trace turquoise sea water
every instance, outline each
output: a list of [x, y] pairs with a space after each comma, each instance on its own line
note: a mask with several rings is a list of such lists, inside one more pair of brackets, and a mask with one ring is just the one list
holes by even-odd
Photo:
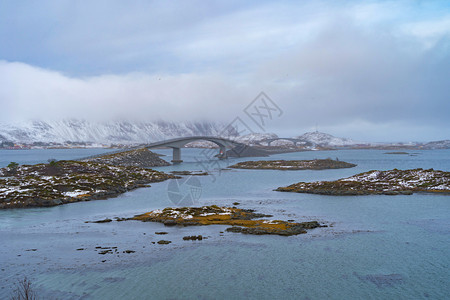
[[[331, 226], [312, 230], [303, 235], [289, 237], [273, 236], [255, 236], [223, 232], [228, 226], [212, 226], [180, 228], [132, 221], [97, 224], [83, 222], [111, 217], [127, 217], [151, 210], [175, 205], [168, 196], [169, 181], [133, 191], [112, 199], [70, 204], [58, 207], [0, 211], [0, 299], [8, 298], [18, 279], [27, 276], [42, 299], [335, 299], [448, 299], [450, 294], [450, 195], [415, 194], [410, 196], [364, 196], [342, 197], [274, 192], [274, 188], [301, 181], [332, 180], [374, 169], [390, 169], [431, 168], [450, 171], [450, 150], [410, 151], [415, 155], [388, 155], [376, 150], [342, 150], [337, 151], [303, 152], [274, 155], [269, 159], [293, 159], [334, 158], [358, 164], [354, 169], [310, 171], [234, 170], [213, 171], [211, 176], [197, 177], [195, 205], [230, 205], [238, 201], [241, 208], [251, 208], [261, 212], [273, 214], [276, 219], [301, 221], [316, 220]], [[0, 167], [12, 161], [23, 163], [45, 162], [50, 158], [62, 159], [77, 158], [98, 153], [105, 150], [92, 149], [88, 150], [42, 150], [0, 151]], [[182, 157], [185, 162], [181, 165], [157, 168], [162, 171], [179, 170], [198, 170], [218, 167], [210, 164], [199, 149], [182, 149]], [[95, 247], [117, 247], [119, 253], [100, 255]], [[196, 234], [209, 237], [201, 241], [183, 241], [182, 236]], [[231, 159], [220, 163], [222, 167], [247, 159]], [[180, 194], [191, 193], [190, 186], [182, 185]], [[168, 245], [152, 244], [161, 239], [173, 241]], [[168, 155], [163, 159], [171, 160], [170, 150], [157, 150]], [[155, 235], [156, 231], [167, 231], [168, 235]], [[124, 250], [136, 251], [128, 254]]]

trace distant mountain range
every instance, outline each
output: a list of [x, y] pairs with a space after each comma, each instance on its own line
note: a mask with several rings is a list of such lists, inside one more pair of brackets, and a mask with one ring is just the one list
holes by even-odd
[[236, 138], [237, 141], [248, 144], [253, 144], [260, 143], [272, 139], [279, 138], [281, 139], [271, 143], [272, 146], [286, 146], [293, 145], [293, 142], [289, 140], [284, 140], [281, 138], [291, 138], [299, 141], [297, 145], [303, 144], [312, 149], [317, 147], [328, 148], [350, 147], [355, 148], [395, 149], [396, 148], [427, 149], [450, 149], [450, 140], [434, 141], [426, 143], [411, 142], [409, 143], [374, 143], [357, 141], [347, 138], [336, 137], [326, 133], [316, 131], [314, 132], [308, 132], [298, 136], [290, 137], [280, 137], [273, 133], [254, 133], [242, 136]]
[[[227, 124], [208, 122], [167, 122], [163, 121], [151, 122], [134, 122], [124, 121], [94, 122], [70, 119], [59, 121], [33, 121], [10, 124], [0, 124], [0, 143], [6, 141], [16, 143], [64, 143], [68, 142], [77, 143], [89, 142], [100, 144], [135, 144], [151, 142], [178, 137], [189, 136], [224, 136], [245, 144], [252, 144], [278, 138], [294, 138], [309, 148], [360, 147], [380, 148], [387, 147], [404, 147], [422, 149], [450, 149], [450, 140], [437, 141], [426, 143], [410, 143], [406, 144], [396, 143], [375, 143], [360, 142], [347, 138], [342, 138], [318, 131], [305, 133], [301, 135], [292, 137], [280, 137], [273, 133], [256, 133], [240, 136], [235, 128], [224, 126]], [[271, 143], [272, 146], [290, 146], [293, 142], [286, 140], [279, 140]], [[206, 142], [199, 141], [191, 145], [202, 147], [210, 145]]]
[[257, 143], [264, 142], [268, 140], [276, 139], [280, 139], [271, 143], [271, 145], [288, 145], [294, 143], [289, 140], [284, 140], [281, 138], [288, 138], [298, 140], [297, 143], [301, 143], [310, 145], [314, 146], [331, 147], [337, 147], [350, 146], [364, 143], [354, 141], [347, 138], [343, 138], [335, 137], [329, 134], [316, 131], [317, 132], [309, 132], [299, 136], [289, 137], [280, 137], [273, 133], [254, 133], [243, 136], [237, 137], [236, 140], [243, 143]]
[[[11, 124], [0, 124], [0, 141], [8, 141], [18, 143], [49, 142], [63, 143], [67, 141], [76, 142], [89, 142], [109, 144], [114, 143], [144, 143], [157, 141], [176, 137], [202, 135], [207, 136], [216, 136], [221, 134], [227, 136], [238, 136], [237, 130], [224, 126], [226, 124], [205, 122], [166, 122], [162, 121], [154, 122], [130, 122], [126, 121], [112, 122], [91, 122], [83, 120], [75, 120], [52, 121], [34, 121]], [[227, 128], [227, 133], [222, 131]]]

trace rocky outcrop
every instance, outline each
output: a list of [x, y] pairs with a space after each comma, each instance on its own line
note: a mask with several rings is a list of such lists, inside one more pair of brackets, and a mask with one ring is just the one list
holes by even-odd
[[280, 187], [275, 191], [319, 194], [330, 195], [365, 195], [374, 194], [395, 195], [402, 194], [409, 195], [415, 192], [442, 193], [446, 193], [450, 194], [450, 172], [439, 171], [431, 169], [427, 170], [420, 169], [404, 170], [393, 169], [388, 171], [371, 171], [359, 174], [346, 178], [334, 181], [305, 182], [301, 182], [285, 187]]
[[354, 167], [357, 165], [341, 161], [328, 159], [317, 159], [315, 160], [292, 160], [288, 161], [284, 160], [268, 161], [251, 161], [241, 162], [231, 166], [228, 168], [251, 169], [265, 169], [288, 170], [315, 170], [332, 169], [349, 168]]

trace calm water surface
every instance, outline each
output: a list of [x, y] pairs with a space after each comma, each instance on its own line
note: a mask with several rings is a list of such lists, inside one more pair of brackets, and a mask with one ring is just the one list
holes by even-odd
[[[175, 206], [168, 196], [168, 181], [130, 192], [113, 199], [71, 204], [58, 207], [0, 211], [0, 299], [8, 298], [18, 279], [28, 276], [42, 299], [337, 299], [448, 299], [450, 294], [449, 278], [450, 246], [450, 196], [423, 194], [407, 196], [364, 196], [342, 197], [273, 192], [274, 188], [301, 181], [332, 180], [374, 169], [390, 169], [431, 168], [450, 171], [450, 150], [411, 151], [414, 155], [388, 155], [381, 151], [342, 150], [338, 151], [304, 152], [275, 155], [269, 159], [293, 159], [334, 158], [358, 164], [356, 168], [336, 170], [307, 171], [247, 170], [225, 170], [212, 172], [210, 176], [197, 177], [199, 184], [195, 192], [201, 195], [194, 205], [229, 205], [239, 201], [241, 207], [272, 214], [278, 219], [299, 221], [318, 220], [331, 226], [312, 230], [303, 235], [289, 237], [273, 236], [254, 236], [223, 232], [228, 226], [189, 227], [185, 228], [165, 227], [160, 224], [129, 221], [95, 224], [83, 222], [108, 217], [127, 217], [154, 209]], [[46, 162], [49, 158], [70, 159], [105, 152], [101, 149], [44, 150], [0, 151], [0, 167], [6, 166], [11, 160], [23, 164]], [[200, 149], [182, 149], [182, 157], [185, 162], [181, 165], [157, 168], [162, 171], [181, 170], [198, 170], [218, 167], [207, 162]], [[209, 238], [202, 241], [183, 241], [182, 236], [201, 234]], [[96, 247], [117, 247], [118, 253], [101, 255]], [[231, 159], [220, 163], [222, 167], [247, 159]], [[152, 244], [162, 239], [173, 241], [170, 245]], [[189, 186], [183, 184], [180, 191], [183, 195], [191, 191]], [[171, 150], [157, 150], [169, 156], [163, 158], [170, 161]], [[168, 231], [167, 235], [155, 235], [156, 231]], [[136, 251], [127, 255], [126, 250]]]

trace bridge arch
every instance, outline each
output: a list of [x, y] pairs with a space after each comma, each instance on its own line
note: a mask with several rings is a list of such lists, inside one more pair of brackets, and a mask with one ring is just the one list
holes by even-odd
[[231, 148], [235, 146], [240, 144], [240, 143], [227, 139], [218, 137], [204, 136], [194, 136], [190, 137], [177, 138], [158, 142], [145, 145], [144, 147], [150, 149], [160, 147], [168, 147], [173, 149], [173, 156], [172, 163], [182, 163], [181, 154], [181, 149], [187, 144], [191, 142], [202, 140], [207, 141], [214, 143], [219, 146], [219, 158], [226, 158], [226, 148]]

